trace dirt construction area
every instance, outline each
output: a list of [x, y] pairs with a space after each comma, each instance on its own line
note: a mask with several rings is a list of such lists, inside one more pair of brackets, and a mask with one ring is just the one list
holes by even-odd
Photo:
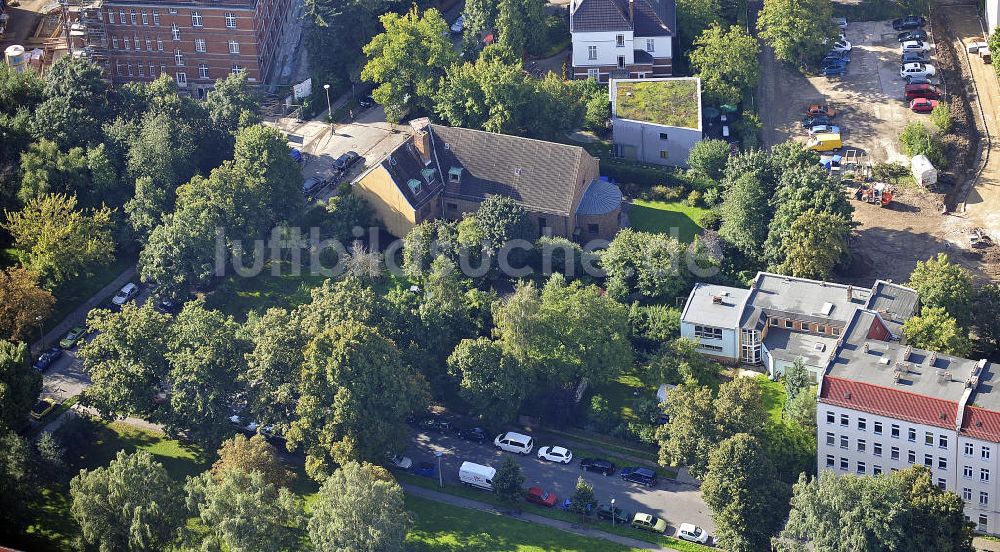
[[[808, 134], [801, 124], [808, 104], [825, 104], [837, 111], [833, 124], [840, 126], [844, 145], [840, 153], [866, 153], [872, 163], [899, 163], [909, 167], [909, 158], [902, 154], [898, 138], [909, 121], [920, 121], [931, 126], [929, 116], [911, 112], [903, 99], [904, 80], [899, 76], [900, 50], [896, 35], [888, 21], [870, 22], [850, 21], [846, 33], [852, 47], [847, 73], [841, 77], [806, 76], [777, 62], [767, 47], [762, 54], [763, 79], [758, 90], [764, 142], [770, 146], [791, 139], [806, 142]], [[854, 200], [856, 229], [851, 245], [853, 263], [848, 272], [840, 275], [839, 280], [868, 285], [877, 278], [905, 282], [917, 262], [943, 251], [982, 278], [995, 270], [985, 270], [981, 259], [990, 258], [992, 252], [970, 249], [969, 231], [977, 225], [962, 212], [945, 214], [945, 195], [911, 185], [898, 189], [893, 202], [886, 208]], [[949, 85], [939, 67], [935, 78], [946, 92], [963, 93], [962, 81]], [[946, 47], [952, 42], [945, 30], [928, 27], [932, 41], [942, 36]], [[930, 64], [938, 66], [938, 43], [930, 51]], [[976, 10], [972, 6], [948, 6], [948, 10], [963, 9]], [[966, 56], [959, 44], [955, 47], [959, 56]], [[848, 182], [844, 193], [852, 191], [854, 185]], [[959, 180], [965, 180], [965, 171], [960, 171]], [[971, 151], [966, 163], [972, 165]]]

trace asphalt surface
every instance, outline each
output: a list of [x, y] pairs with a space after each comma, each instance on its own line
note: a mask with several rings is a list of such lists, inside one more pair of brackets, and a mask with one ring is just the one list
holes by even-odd
[[583, 476], [593, 487], [599, 503], [609, 503], [611, 499], [616, 499], [616, 506], [633, 513], [639, 511], [652, 514], [668, 521], [668, 535], [675, 534], [680, 523], [693, 523], [713, 534], [715, 529], [710, 513], [697, 488], [691, 485], [661, 479], [655, 487], [649, 488], [622, 480], [617, 473], [607, 476], [581, 470], [576, 454], [568, 466], [539, 460], [536, 455], [539, 447], [557, 445], [561, 443], [536, 440], [532, 453], [525, 456], [501, 451], [492, 445], [492, 435], [487, 442], [482, 444], [466, 441], [453, 434], [440, 434], [416, 429], [411, 446], [403, 453], [415, 463], [423, 461], [436, 463], [435, 452], [441, 452], [442, 475], [446, 484], [460, 484], [458, 477], [459, 468], [464, 461], [499, 467], [506, 456], [514, 457], [522, 469], [526, 487], [538, 486], [557, 495], [557, 506], [574, 491], [578, 477]]

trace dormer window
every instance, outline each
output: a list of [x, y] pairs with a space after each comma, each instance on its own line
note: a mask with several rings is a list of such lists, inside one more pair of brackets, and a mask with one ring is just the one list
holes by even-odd
[[429, 184], [433, 181], [435, 172], [434, 169], [429, 168], [421, 169], [421, 174], [425, 182]]
[[625, 38], [624, 34], [619, 34], [617, 35], [616, 36], [616, 47], [620, 48], [625, 46]]
[[458, 183], [461, 181], [461, 177], [463, 169], [459, 167], [451, 167], [449, 170], [449, 183]]
[[418, 195], [422, 190], [422, 184], [420, 180], [414, 179], [410, 179], [407, 183], [409, 188], [414, 195]]

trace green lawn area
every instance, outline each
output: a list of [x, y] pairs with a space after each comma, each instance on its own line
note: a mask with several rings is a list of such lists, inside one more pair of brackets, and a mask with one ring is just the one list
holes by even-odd
[[685, 203], [656, 201], [634, 200], [629, 210], [628, 215], [632, 227], [636, 230], [648, 232], [669, 234], [676, 232], [678, 239], [684, 243], [692, 243], [696, 235], [700, 234], [702, 228], [697, 222], [707, 210], [702, 208], [689, 206]]
[[[135, 264], [137, 259], [133, 256], [116, 257], [110, 264], [96, 268], [92, 276], [82, 276], [68, 281], [52, 291], [56, 301], [53, 311], [44, 324], [43, 329], [50, 328], [62, 322], [64, 318], [111, 282], [129, 267]], [[117, 290], [115, 290], [104, 299], [110, 299]]]
[[783, 382], [779, 381], [772, 381], [765, 376], [761, 375], [757, 379], [763, 392], [765, 406], [767, 407], [771, 420], [774, 424], [780, 424], [782, 420], [783, 409], [787, 398], [787, 394]]
[[629, 552], [637, 550], [607, 541], [583, 537], [556, 529], [509, 518], [495, 514], [443, 504], [428, 499], [407, 495], [406, 506], [412, 515], [414, 524], [407, 537], [408, 550], [416, 552], [452, 552], [458, 550], [473, 552], [592, 552]]
[[695, 129], [699, 128], [699, 107], [698, 86], [694, 79], [673, 79], [664, 81], [636, 82], [621, 82], [616, 85], [615, 97], [616, 116], [621, 118], [677, 127], [691, 128]]

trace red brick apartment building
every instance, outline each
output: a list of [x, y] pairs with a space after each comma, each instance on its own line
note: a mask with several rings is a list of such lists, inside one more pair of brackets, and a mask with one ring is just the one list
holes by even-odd
[[75, 29], [83, 36], [89, 55], [104, 65], [107, 75], [113, 82], [150, 81], [165, 73], [174, 78], [178, 85], [196, 97], [203, 97], [216, 80], [234, 72], [245, 71], [250, 83], [263, 83], [269, 76], [291, 0], [104, 0], [81, 9], [79, 24]]

